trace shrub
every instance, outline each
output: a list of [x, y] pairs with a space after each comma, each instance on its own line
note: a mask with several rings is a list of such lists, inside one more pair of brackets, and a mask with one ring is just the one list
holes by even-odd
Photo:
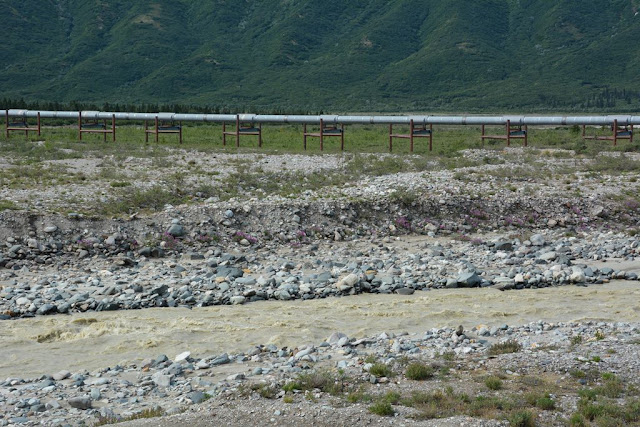
[[515, 340], [511, 339], [504, 342], [491, 345], [488, 350], [488, 355], [495, 355], [511, 353], [519, 352], [522, 348], [522, 345]]
[[502, 389], [503, 382], [498, 377], [494, 376], [492, 376], [485, 379], [485, 385], [491, 390], [498, 390]]
[[369, 411], [376, 415], [383, 416], [393, 416], [395, 412], [393, 408], [389, 402], [384, 400], [376, 402], [369, 407]]
[[391, 368], [387, 365], [383, 363], [374, 363], [369, 370], [369, 373], [377, 377], [389, 377], [393, 376], [393, 372]]
[[409, 365], [406, 370], [405, 374], [406, 378], [413, 380], [420, 381], [432, 378], [434, 375], [434, 371], [432, 367], [419, 362], [414, 362]]
[[533, 414], [527, 410], [523, 410], [515, 412], [508, 416], [509, 421], [511, 426], [516, 427], [535, 427], [535, 422]]

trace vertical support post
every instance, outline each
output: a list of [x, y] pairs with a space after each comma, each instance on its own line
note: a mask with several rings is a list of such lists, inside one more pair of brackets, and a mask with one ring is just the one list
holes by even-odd
[[393, 130], [393, 126], [390, 122], [389, 127], [389, 151], [391, 154], [392, 150]]
[[618, 123], [617, 119], [614, 119], [613, 130], [613, 139], [614, 143], [612, 144], [615, 146], [617, 145], [618, 131]]
[[83, 112], [79, 111], [78, 120], [78, 124], [79, 140], [82, 141], [82, 113]]
[[507, 134], [507, 146], [510, 146], [511, 129], [511, 125], [510, 120], [507, 120], [506, 128]]
[[144, 121], [145, 125], [145, 143], [148, 143], [148, 121], [146, 120]]
[[528, 129], [527, 125], [524, 125], [524, 146], [527, 147], [528, 145]]
[[431, 153], [432, 149], [433, 133], [433, 124], [430, 124], [429, 127], [429, 150]]
[[481, 140], [482, 144], [482, 148], [484, 148], [484, 143], [485, 129], [485, 125], [483, 125], [485, 124], [481, 125], [481, 129], [482, 135]]
[[6, 124], [5, 128], [6, 138], [9, 139], [9, 109], [5, 110], [5, 124]]
[[159, 141], [159, 122], [158, 117], [156, 114], [154, 123], [155, 127], [155, 142], [158, 143]]
[[226, 146], [226, 122], [223, 122], [222, 125], [222, 134], [223, 146]]
[[414, 149], [414, 121], [412, 118], [410, 121], [410, 152], [413, 153]]
[[584, 123], [582, 126], [582, 138], [585, 139], [586, 139], [586, 126]]
[[343, 124], [341, 124], [341, 151], [344, 151], [344, 133], [345, 125]]
[[112, 137], [113, 142], [116, 142], [116, 123], [115, 114], [113, 114], [112, 117]]
[[258, 144], [261, 149], [262, 146], [262, 123], [259, 123], [258, 132]]
[[320, 150], [323, 151], [323, 146], [324, 128], [324, 124], [323, 119], [320, 119]]
[[239, 148], [240, 144], [240, 126], [239, 115], [236, 115], [236, 147]]
[[38, 110], [37, 117], [37, 133], [39, 137], [41, 134], [41, 116], [39, 111]]
[[629, 126], [630, 136], [629, 140], [630, 138], [630, 143], [633, 143], [633, 124], [632, 124], [630, 125]]
[[178, 122], [179, 130], [179, 144], [182, 145], [182, 139], [183, 141], [182, 134], [183, 129], [182, 125], [182, 121], [180, 121]]
[[[103, 120], [103, 139], [104, 143], [106, 143], [107, 135], [107, 124], [106, 120], [107, 119]], [[97, 124], [97, 119], [96, 122]]]
[[303, 125], [303, 147], [306, 152], [307, 146], [307, 125], [305, 122]]

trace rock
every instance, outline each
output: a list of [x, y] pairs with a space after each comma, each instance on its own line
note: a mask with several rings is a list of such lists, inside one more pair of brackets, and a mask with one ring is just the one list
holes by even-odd
[[197, 404], [201, 403], [207, 399], [207, 397], [204, 392], [198, 391], [194, 391], [196, 392], [188, 393], [187, 397], [193, 404]]
[[245, 379], [245, 375], [242, 373], [238, 373], [231, 375], [226, 378], [228, 382], [229, 381], [238, 381], [243, 380]]
[[336, 283], [336, 287], [339, 291], [343, 292], [348, 291], [351, 289], [358, 283], [359, 279], [357, 275], [355, 274], [349, 274], [338, 282]]
[[69, 399], [68, 402], [71, 407], [79, 409], [84, 410], [90, 409], [92, 406], [92, 401], [90, 397], [88, 396], [77, 396], [79, 397], [74, 397]]
[[571, 275], [569, 276], [569, 280], [574, 283], [582, 283], [586, 281], [586, 277], [584, 272], [580, 267], [574, 266], [573, 265]]
[[472, 272], [467, 272], [460, 274], [456, 280], [458, 285], [465, 287], [474, 287], [479, 286], [482, 280], [476, 273]]
[[36, 314], [43, 315], [49, 314], [57, 312], [57, 308], [55, 305], [46, 303], [39, 307], [37, 311], [36, 310]]
[[395, 293], [402, 295], [410, 295], [414, 294], [415, 290], [411, 288], [402, 287], [395, 290]]
[[499, 277], [495, 279], [494, 280], [494, 288], [500, 290], [510, 290], [514, 288], [515, 286], [515, 280], [511, 279], [507, 277]]
[[545, 243], [545, 238], [540, 234], [533, 234], [529, 239], [529, 240], [533, 246], [543, 246]]
[[511, 242], [507, 241], [497, 241], [494, 246], [496, 250], [505, 251], [510, 251], [513, 249], [513, 245]]
[[162, 387], [169, 387], [171, 384], [173, 377], [172, 375], [167, 375], [163, 374], [160, 372], [156, 372], [156, 373], [152, 375], [152, 380], [157, 386]]
[[551, 261], [555, 260], [557, 256], [556, 252], [552, 251], [549, 251], [544, 253], [539, 256], [539, 259], [546, 261]]
[[215, 366], [229, 363], [230, 359], [227, 353], [223, 353], [223, 354], [213, 359], [210, 363], [211, 366]]
[[56, 381], [60, 381], [68, 378], [72, 375], [71, 374], [68, 370], [62, 370], [56, 373], [51, 377]]
[[20, 297], [15, 300], [15, 303], [19, 306], [27, 306], [31, 304], [31, 300], [25, 297]]
[[335, 332], [331, 334], [331, 335], [327, 340], [328, 343], [331, 344], [336, 344], [343, 338], [348, 338], [346, 334], [339, 332]]
[[191, 355], [192, 354], [188, 351], [186, 351], [184, 352], [179, 354], [175, 357], [174, 362], [179, 362], [177, 363], [187, 360]]
[[229, 299], [232, 305], [239, 305], [244, 304], [245, 300], [246, 302], [246, 297], [239, 295], [237, 296], [233, 296]]
[[168, 228], [167, 233], [168, 234], [174, 237], [181, 237], [185, 235], [186, 235], [186, 231], [182, 225], [178, 224], [173, 224]]

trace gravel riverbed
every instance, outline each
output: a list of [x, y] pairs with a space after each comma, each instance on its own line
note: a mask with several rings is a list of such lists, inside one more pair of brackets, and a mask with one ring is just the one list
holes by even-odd
[[[84, 425], [156, 415], [163, 417], [127, 422], [133, 425], [348, 425], [510, 425], [518, 412], [527, 411], [539, 425], [564, 425], [581, 407], [579, 390], [610, 386], [613, 377], [621, 390], [610, 399], [623, 406], [637, 398], [639, 383], [640, 304], [638, 284], [640, 241], [634, 233], [640, 223], [640, 205], [636, 200], [638, 169], [598, 170], [592, 164], [622, 157], [626, 165], [639, 161], [634, 154], [607, 154], [593, 161], [568, 152], [557, 155], [535, 150], [510, 149], [503, 151], [468, 150], [450, 170], [425, 164], [421, 170], [359, 176], [355, 181], [309, 189], [293, 195], [247, 187], [230, 199], [203, 197], [188, 204], [109, 218], [58, 209], [61, 188], [54, 186], [39, 189], [3, 188], [2, 198], [18, 203], [32, 193], [37, 201], [24, 209], [0, 211], [0, 321], [8, 325], [45, 318], [68, 319], [73, 329], [56, 328], [15, 340], [52, 349], [72, 341], [82, 343], [82, 337], [68, 338], [69, 331], [99, 320], [102, 313], [126, 310], [159, 309], [203, 309], [216, 306], [245, 306], [267, 311], [267, 301], [296, 302], [327, 299], [338, 306], [361, 294], [418, 297], [454, 291], [473, 299], [474, 292], [493, 291], [497, 300], [504, 294], [565, 287], [578, 294], [583, 289], [600, 289], [605, 297], [613, 283], [625, 283], [628, 305], [613, 308], [606, 300], [593, 300], [592, 316], [554, 321], [530, 315], [524, 324], [508, 324], [488, 315], [464, 322], [451, 315], [445, 324], [420, 328], [428, 323], [416, 315], [411, 333], [399, 330], [393, 324], [372, 334], [348, 336], [339, 327], [313, 342], [274, 343], [265, 338], [240, 350], [221, 344], [213, 354], [196, 354], [187, 346], [174, 354], [145, 355], [98, 368], [72, 370], [56, 361], [59, 368], [39, 371], [32, 362], [21, 371], [20, 358], [10, 348], [0, 349], [0, 370], [9, 376], [0, 380], [0, 425]], [[544, 389], [555, 409], [538, 407], [458, 408], [458, 412], [433, 414], [415, 395], [445, 390], [451, 396], [512, 399]], [[267, 171], [285, 167], [298, 173], [342, 174], [352, 163], [340, 156], [260, 155], [258, 160]], [[81, 164], [96, 177], [79, 195], [86, 203], [111, 194], [108, 181], [101, 181], [97, 159], [64, 160], [71, 170]], [[252, 155], [202, 155], [197, 159], [222, 172], [213, 179], [223, 179], [236, 162], [251, 161]], [[411, 379], [406, 369], [418, 361], [437, 373], [424, 382]], [[377, 415], [371, 406], [390, 393], [398, 393], [389, 416]], [[506, 342], [519, 345], [518, 351], [493, 354], [492, 349]], [[499, 392], [483, 385], [487, 376], [495, 376], [504, 384]], [[316, 383], [295, 385], [314, 375]], [[13, 328], [0, 332], [9, 341]], [[195, 161], [189, 152], [182, 161]], [[551, 305], [553, 311], [572, 310]]]

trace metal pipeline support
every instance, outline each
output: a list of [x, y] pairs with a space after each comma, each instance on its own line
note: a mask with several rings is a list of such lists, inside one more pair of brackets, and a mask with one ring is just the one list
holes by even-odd
[[[613, 125], [617, 119], [618, 125], [640, 125], [640, 116], [622, 115], [578, 116], [524, 116], [520, 115], [488, 116], [473, 115], [447, 116], [424, 115], [400, 116], [316, 115], [272, 115], [238, 114], [239, 120], [246, 123], [271, 123], [319, 125], [321, 121], [330, 124], [390, 124], [397, 125], [408, 124], [413, 120], [414, 124], [427, 125], [506, 125], [508, 121], [513, 125], [542, 126], [560, 126], [589, 125], [602, 126]], [[157, 119], [163, 121], [206, 122], [216, 123], [227, 122], [233, 122], [237, 119], [235, 114], [180, 114], [168, 112], [145, 113], [82, 111], [82, 118], [98, 120], [109, 119], [115, 116], [116, 120], [153, 120]], [[41, 118], [68, 119], [78, 119], [79, 111], [45, 111], [14, 109], [9, 109], [9, 117], [36, 118], [39, 112]], [[5, 110], [0, 110], [0, 116], [5, 114]]]

